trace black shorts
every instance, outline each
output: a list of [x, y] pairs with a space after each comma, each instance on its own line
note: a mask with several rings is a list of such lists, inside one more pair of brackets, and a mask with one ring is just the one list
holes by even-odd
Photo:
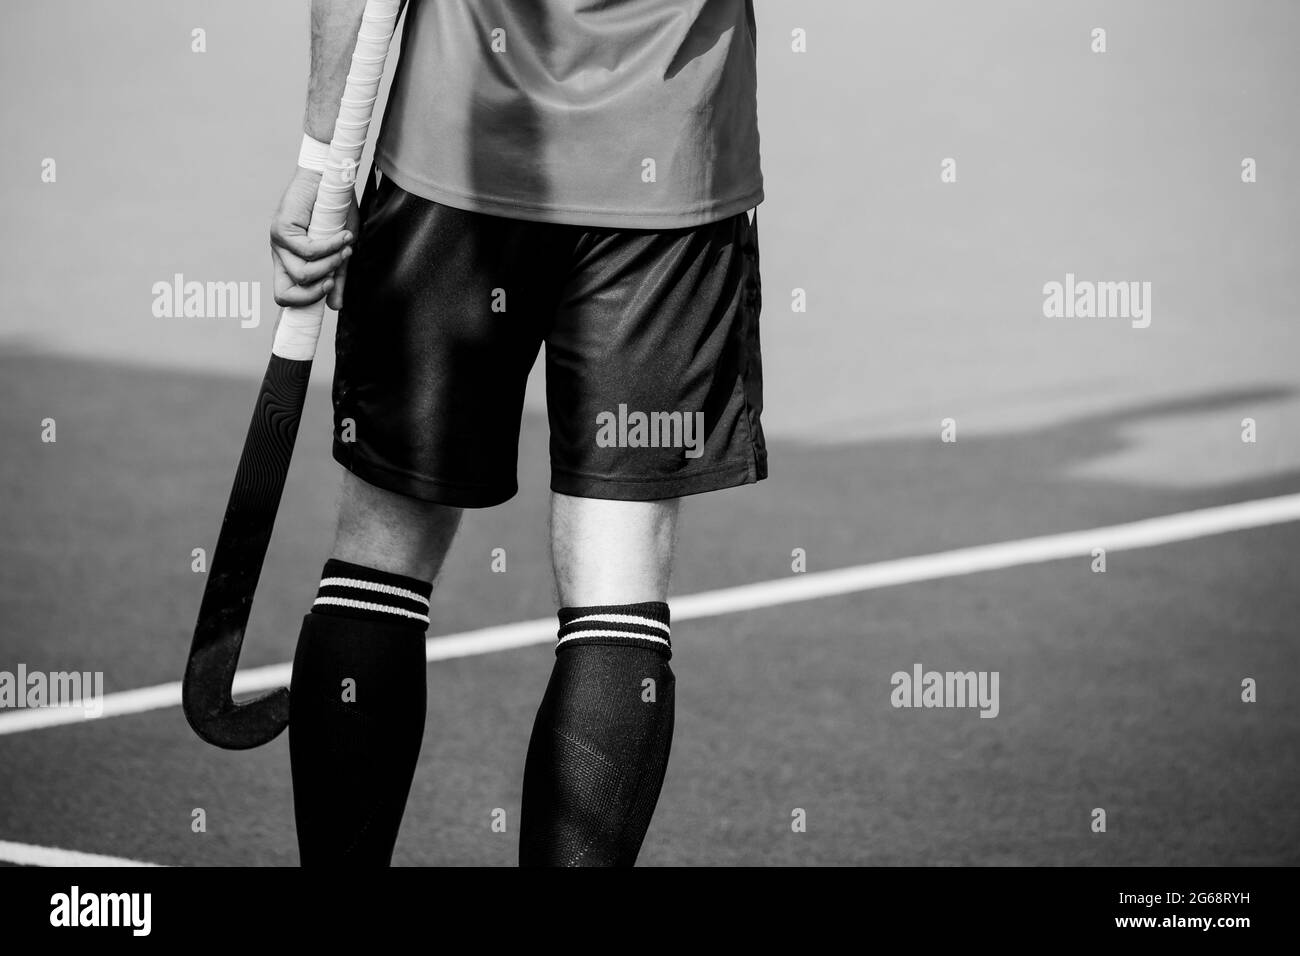
[[766, 452], [761, 428], [760, 287], [756, 223], [745, 213], [700, 227], [662, 231], [609, 229], [527, 221], [462, 210], [411, 195], [385, 176], [368, 182], [362, 204], [362, 225], [349, 266], [336, 340], [334, 458], [369, 484], [414, 497], [459, 507], [486, 507], [515, 495], [519, 430], [527, 377], [544, 342], [552, 490], [572, 496], [628, 500], [664, 499], [755, 482], [766, 477]]

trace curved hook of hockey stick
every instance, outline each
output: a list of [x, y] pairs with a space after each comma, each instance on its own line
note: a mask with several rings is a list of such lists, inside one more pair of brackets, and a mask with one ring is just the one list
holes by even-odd
[[281, 687], [237, 704], [231, 697], [230, 681], [224, 678], [224, 662], [232, 653], [236, 662], [243, 635], [240, 631], [225, 631], [212, 637], [212, 653], [191, 656], [183, 685], [183, 709], [192, 728], [206, 742], [224, 749], [237, 750], [249, 749], [270, 742], [287, 727], [289, 718], [289, 691]]
[[312, 363], [272, 355], [260, 390], [213, 557], [182, 685], [182, 706], [189, 724], [203, 740], [226, 749], [248, 749], [269, 742], [282, 732], [290, 719], [288, 689], [279, 688], [248, 701], [236, 703], [232, 697], [232, 686], [257, 584], [270, 540], [294, 447]]

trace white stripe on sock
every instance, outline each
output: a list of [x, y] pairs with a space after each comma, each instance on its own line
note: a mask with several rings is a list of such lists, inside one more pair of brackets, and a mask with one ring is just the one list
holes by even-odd
[[312, 606], [323, 604], [332, 605], [364, 610], [376, 611], [414, 619], [429, 625], [431, 619], [427, 616], [389, 605], [367, 602], [344, 598], [328, 597], [317, 597]]
[[428, 607], [430, 603], [428, 599], [416, 592], [390, 585], [381, 584], [360, 579], [334, 577], [322, 579], [319, 587], [336, 586], [341, 586], [373, 591], [398, 596], [416, 601]]
[[633, 615], [611, 614], [598, 614], [575, 619], [562, 626], [567, 627], [583, 622], [600, 621], [615, 623], [637, 624], [662, 629], [665, 633], [670, 633], [670, 626], [652, 619]]
[[652, 642], [662, 644], [666, 646], [671, 646], [669, 640], [655, 636], [621, 631], [612, 631], [600, 630], [594, 631], [588, 630], [563, 637], [558, 640], [557, 645], [580, 638], [597, 636], [608, 637], [619, 637]]

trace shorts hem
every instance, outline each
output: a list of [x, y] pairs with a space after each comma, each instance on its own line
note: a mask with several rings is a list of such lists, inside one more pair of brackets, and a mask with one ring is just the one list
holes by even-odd
[[759, 455], [749, 460], [728, 463], [706, 471], [679, 477], [657, 478], [624, 478], [594, 475], [552, 467], [551, 491], [575, 497], [633, 501], [649, 501], [683, 497], [757, 483], [767, 478], [768, 473], [766, 456]]
[[444, 481], [375, 464], [358, 455], [355, 450], [335, 439], [333, 446], [333, 458], [349, 472], [367, 483], [382, 489], [424, 501], [454, 507], [475, 509], [495, 506], [511, 499], [518, 491], [517, 483], [506, 486], [491, 486]]

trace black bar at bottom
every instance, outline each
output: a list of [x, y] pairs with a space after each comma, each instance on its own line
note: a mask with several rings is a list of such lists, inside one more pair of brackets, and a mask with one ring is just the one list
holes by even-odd
[[[1079, 869], [977, 868], [949, 869], [653, 869], [602, 877], [584, 873], [503, 872], [484, 869], [396, 869], [375, 873], [258, 869], [45, 869], [0, 867], [0, 929], [7, 943], [75, 936], [82, 941], [192, 943], [262, 948], [282, 941], [297, 945], [317, 939], [336, 944], [341, 937], [419, 941], [433, 947], [500, 940], [508, 935], [582, 945], [614, 945], [617, 938], [682, 945], [705, 933], [732, 940], [775, 932], [806, 943], [834, 938], [867, 948], [892, 939], [924, 948], [946, 940], [969, 944], [1095, 938], [1182, 942], [1198, 939], [1229, 945], [1287, 931], [1294, 873], [1291, 869], [1183, 868]], [[612, 928], [595, 937], [588, 935], [599, 924]]]

